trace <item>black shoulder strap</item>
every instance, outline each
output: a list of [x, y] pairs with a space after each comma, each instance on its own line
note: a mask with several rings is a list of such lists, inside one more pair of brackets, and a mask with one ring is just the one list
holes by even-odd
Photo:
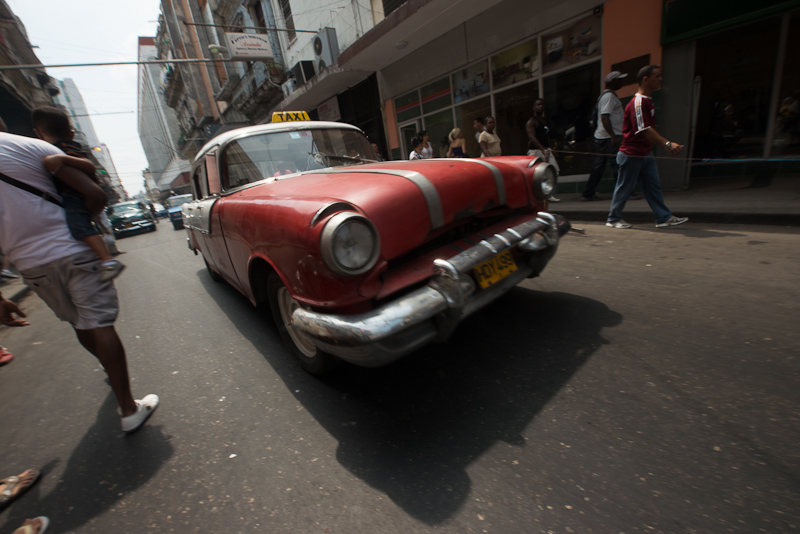
[[43, 199], [59, 206], [63, 208], [63, 204], [57, 198], [52, 195], [33, 186], [10, 177], [0, 172], [0, 180], [18, 188], [33, 194]]

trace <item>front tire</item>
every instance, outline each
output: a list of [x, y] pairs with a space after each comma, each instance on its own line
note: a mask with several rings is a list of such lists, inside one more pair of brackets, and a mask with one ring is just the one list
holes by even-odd
[[203, 258], [207, 271], [212, 281], [219, 283], [223, 281], [223, 278], [215, 271], [211, 268], [207, 261]]
[[320, 375], [332, 370], [340, 361], [332, 355], [320, 350], [309, 336], [301, 331], [291, 326], [291, 313], [301, 305], [294, 299], [277, 274], [271, 273], [268, 280], [268, 293], [269, 303], [273, 318], [284, 343], [294, 356], [302, 368], [307, 372], [313, 375]]

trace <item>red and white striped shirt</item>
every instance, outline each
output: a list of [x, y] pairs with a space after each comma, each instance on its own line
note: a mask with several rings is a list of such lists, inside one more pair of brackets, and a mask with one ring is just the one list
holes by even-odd
[[643, 132], [655, 125], [655, 110], [652, 98], [637, 93], [625, 107], [623, 123], [623, 138], [620, 147], [620, 151], [632, 156], [646, 156], [652, 151], [653, 145], [645, 136]]

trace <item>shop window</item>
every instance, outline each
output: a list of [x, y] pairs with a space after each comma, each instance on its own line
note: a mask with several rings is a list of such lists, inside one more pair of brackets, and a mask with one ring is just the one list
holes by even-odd
[[777, 114], [771, 154], [773, 157], [782, 156], [800, 156], [800, 54], [795, 53], [800, 49], [800, 14], [795, 14], [790, 21], [785, 57], [777, 106]]
[[533, 104], [538, 98], [538, 84], [534, 82], [512, 88], [508, 90], [495, 94], [496, 124], [497, 131], [502, 141], [502, 155], [523, 155], [527, 153], [528, 147], [528, 140], [526, 130], [526, 123], [533, 114]]
[[585, 18], [567, 28], [542, 36], [542, 56], [543, 74], [559, 69], [574, 66], [580, 63], [599, 57], [601, 53], [601, 42], [602, 14], [596, 14]]
[[450, 84], [449, 76], [445, 78], [421, 88], [420, 92], [422, 101], [422, 107], [423, 113], [430, 113], [441, 109], [445, 107], [449, 107], [452, 103], [452, 96]]
[[[456, 114], [456, 121], [466, 142], [467, 154], [471, 157], [480, 157], [480, 148], [475, 137], [476, 130], [473, 127], [473, 119], [480, 118], [484, 119], [491, 114], [491, 105], [490, 98], [487, 96], [482, 98], [471, 100], [455, 108]], [[500, 132], [501, 140], [504, 133]]]
[[778, 44], [780, 20], [773, 18], [699, 39], [696, 46], [696, 75], [701, 76], [701, 86], [697, 117], [695, 146], [693, 156], [697, 158], [731, 159], [736, 158], [763, 157]]
[[527, 80], [539, 74], [538, 46], [537, 40], [533, 39], [522, 44], [493, 56], [491, 60], [492, 66], [492, 78], [495, 90]]
[[555, 147], [559, 151], [557, 155], [562, 175], [589, 174], [594, 157], [577, 153], [592, 153], [594, 148], [593, 133], [589, 123], [594, 105], [599, 95], [601, 63], [596, 61], [588, 65], [547, 77], [544, 82], [545, 115]]
[[488, 71], [488, 62], [484, 60], [454, 74], [453, 75], [453, 81], [454, 101], [456, 104], [485, 94], [490, 91], [490, 87]]
[[449, 147], [448, 135], [454, 127], [452, 109], [448, 109], [435, 113], [424, 118], [424, 123], [425, 129], [428, 133], [430, 142], [433, 149], [434, 157], [445, 157]]
[[420, 116], [420, 102], [418, 90], [415, 90], [402, 96], [395, 98], [395, 106], [398, 123], [405, 122]]

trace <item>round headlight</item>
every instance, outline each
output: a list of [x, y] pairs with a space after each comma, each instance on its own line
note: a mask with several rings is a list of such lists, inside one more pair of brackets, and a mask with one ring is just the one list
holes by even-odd
[[321, 253], [326, 263], [334, 272], [344, 275], [356, 275], [367, 271], [374, 266], [378, 258], [380, 249], [380, 242], [378, 232], [372, 223], [366, 218], [354, 212], [342, 212], [333, 216], [327, 223], [321, 234]]
[[543, 162], [539, 162], [534, 169], [533, 173], [534, 189], [535, 195], [543, 200], [546, 199], [555, 191], [557, 182], [557, 173], [554, 166], [548, 163]]

